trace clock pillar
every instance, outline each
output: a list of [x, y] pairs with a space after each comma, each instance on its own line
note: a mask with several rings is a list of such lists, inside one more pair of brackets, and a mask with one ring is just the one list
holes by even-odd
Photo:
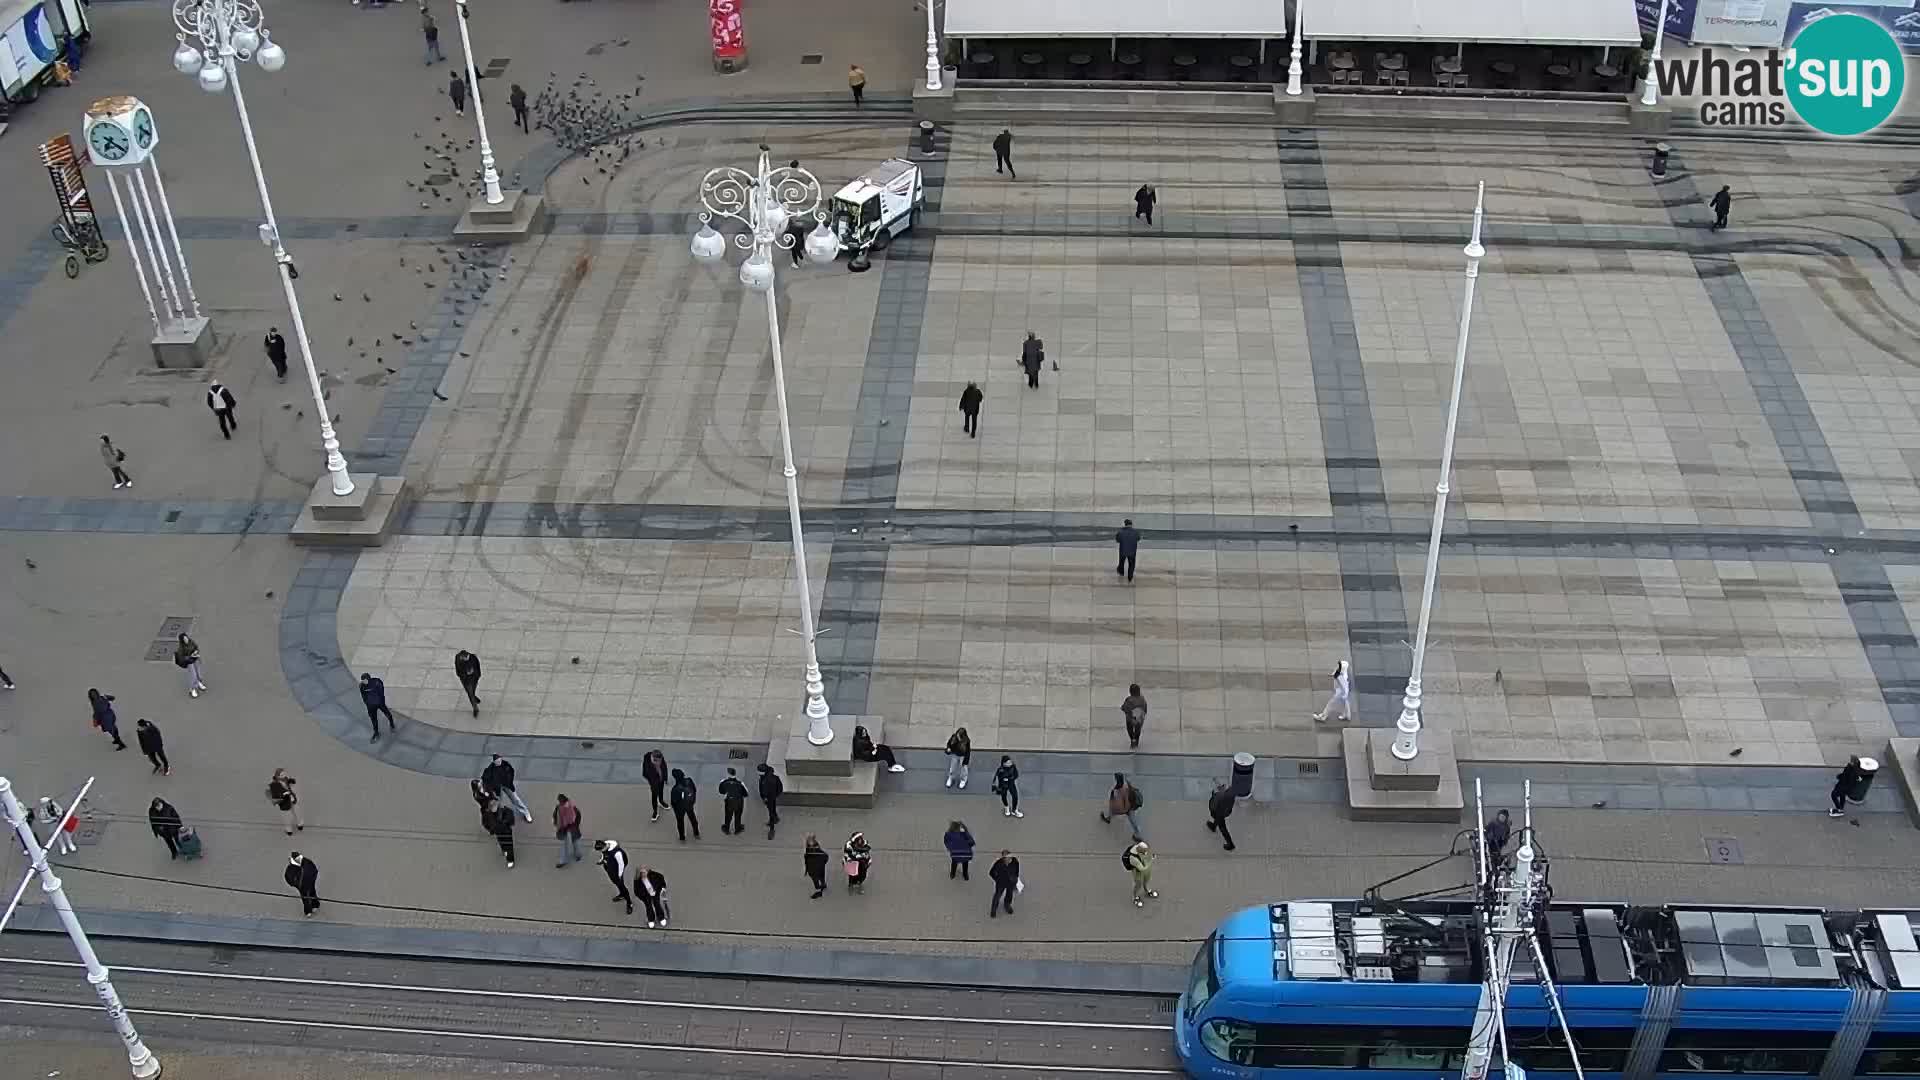
[[84, 139], [91, 162], [104, 168], [122, 232], [155, 331], [151, 346], [156, 364], [164, 369], [205, 367], [214, 337], [211, 322], [200, 305], [155, 155], [159, 134], [151, 108], [132, 96], [117, 96], [96, 100], [85, 112]]

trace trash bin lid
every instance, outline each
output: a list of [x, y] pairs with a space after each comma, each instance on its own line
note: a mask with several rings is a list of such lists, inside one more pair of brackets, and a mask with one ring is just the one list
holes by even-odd
[[1858, 757], [1858, 766], [1861, 772], [1866, 773], [1872, 773], [1877, 771], [1880, 766], [1876, 758], [1864, 756]]
[[1238, 752], [1233, 757], [1233, 762], [1235, 766], [1244, 769], [1251, 769], [1255, 764], [1255, 757], [1249, 753], [1243, 752]]

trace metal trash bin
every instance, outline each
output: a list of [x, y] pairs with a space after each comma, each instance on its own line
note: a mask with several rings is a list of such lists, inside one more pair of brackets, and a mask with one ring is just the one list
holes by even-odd
[[919, 147], [923, 154], [932, 155], [935, 151], [935, 127], [932, 121], [919, 121]]
[[1251, 798], [1256, 760], [1252, 754], [1241, 752], [1234, 755], [1232, 761], [1232, 777], [1231, 790], [1236, 799]]
[[1656, 177], [1662, 177], [1666, 175], [1669, 157], [1672, 149], [1670, 144], [1662, 142], [1656, 144], [1654, 149], [1651, 168], [1651, 174]]
[[1847, 800], [1852, 803], [1860, 803], [1865, 800], [1880, 767], [1876, 758], [1855, 755], [1843, 769], [1838, 781], [1838, 785]]

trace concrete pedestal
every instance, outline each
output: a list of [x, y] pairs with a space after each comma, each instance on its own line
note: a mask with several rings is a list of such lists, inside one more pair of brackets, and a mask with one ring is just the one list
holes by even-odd
[[215, 339], [210, 319], [204, 316], [166, 323], [152, 340], [151, 347], [156, 366], [163, 369], [183, 369], [204, 368], [207, 363]]
[[356, 490], [345, 496], [333, 495], [330, 477], [323, 473], [310, 493], [307, 504], [288, 535], [295, 543], [305, 546], [324, 545], [379, 546], [398, 519], [411, 496], [403, 477], [382, 477], [372, 473], [350, 474]]
[[1898, 785], [1910, 822], [1920, 829], [1920, 739], [1906, 738], [1894, 738], [1889, 741], [1882, 755], [1883, 774], [1879, 782], [1886, 783], [1890, 780]]
[[941, 90], [927, 90], [923, 76], [915, 80], [912, 97], [914, 120], [919, 121], [929, 121], [942, 125], [950, 124], [954, 116], [954, 97], [958, 73], [950, 69], [943, 73]]
[[1274, 86], [1274, 108], [1277, 124], [1282, 127], [1299, 128], [1314, 126], [1316, 110], [1315, 96], [1311, 87], [1303, 86], [1301, 95], [1288, 96], [1284, 82]]
[[851, 757], [852, 732], [855, 726], [865, 726], [877, 745], [882, 741], [882, 720], [876, 716], [833, 716], [829, 719], [835, 738], [825, 746], [815, 746], [806, 739], [808, 720], [803, 710], [790, 719], [784, 730], [776, 730], [769, 748], [768, 763], [783, 776], [784, 788], [783, 802], [795, 805], [869, 808], [874, 805], [878, 775], [885, 766], [874, 762], [856, 762]]
[[503, 201], [498, 204], [486, 203], [484, 195], [476, 197], [455, 227], [454, 238], [463, 241], [489, 243], [508, 243], [524, 240], [538, 228], [544, 215], [544, 196], [517, 190], [503, 191]]
[[745, 70], [748, 65], [748, 50], [743, 47], [737, 55], [731, 56], [713, 55], [713, 62], [714, 71], [719, 74], [734, 74]]
[[1390, 749], [1397, 731], [1391, 728], [1349, 729], [1343, 731], [1343, 756], [1346, 768], [1350, 813], [1355, 820], [1441, 822], [1459, 822], [1464, 806], [1463, 791], [1450, 733], [1423, 730], [1420, 735], [1418, 756], [1408, 763], [1392, 756]]
[[1650, 106], [1642, 105], [1637, 92], [1631, 95], [1629, 114], [1629, 128], [1633, 133], [1651, 135], [1663, 135], [1669, 132], [1672, 124], [1672, 110], [1665, 104]]

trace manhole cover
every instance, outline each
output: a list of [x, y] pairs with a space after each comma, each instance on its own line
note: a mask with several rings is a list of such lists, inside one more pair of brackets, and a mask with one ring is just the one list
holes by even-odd
[[172, 658], [176, 640], [157, 640], [150, 643], [143, 656], [143, 660], [149, 662], [166, 661]]
[[1707, 856], [1710, 862], [1718, 864], [1743, 864], [1743, 857], [1738, 839], [1730, 837], [1704, 837], [1704, 843]]
[[823, 61], [823, 54], [803, 54], [800, 60], [801, 65], [820, 65]]
[[157, 638], [176, 640], [179, 634], [189, 632], [194, 619], [190, 617], [166, 617], [156, 634]]

